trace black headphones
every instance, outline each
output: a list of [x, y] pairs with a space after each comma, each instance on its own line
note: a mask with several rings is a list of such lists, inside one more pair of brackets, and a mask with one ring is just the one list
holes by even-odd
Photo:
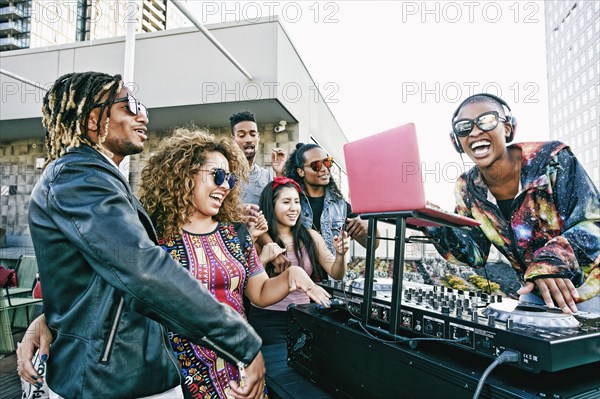
[[[505, 115], [506, 121], [510, 126], [511, 130], [509, 135], [506, 139], [506, 143], [509, 143], [513, 141], [515, 135], [517, 124], [517, 118], [511, 115], [511, 108], [504, 100], [499, 97], [492, 94], [484, 93], [478, 93], [470, 96], [461, 102], [453, 114], [452, 119], [452, 124], [454, 122], [461, 108], [474, 97], [479, 97], [481, 96], [490, 98], [494, 100], [500, 104], [509, 112]], [[450, 133], [450, 139], [455, 149], [459, 153], [464, 153], [464, 150], [457, 135], [456, 135], [453, 129]]]

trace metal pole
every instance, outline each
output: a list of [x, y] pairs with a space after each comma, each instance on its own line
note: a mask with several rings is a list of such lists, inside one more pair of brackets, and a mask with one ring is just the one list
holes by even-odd
[[0, 68], [0, 74], [2, 74], [24, 83], [35, 87], [45, 92], [49, 90], [36, 82], [34, 82], [21, 76]]
[[234, 65], [239, 70], [246, 76], [248, 80], [253, 80], [252, 76], [218, 41], [201, 23], [184, 5], [184, 1], [180, 0], [171, 0], [174, 5], [206, 36], [222, 53], [226, 58], [230, 60]]
[[[126, 36], [124, 58], [124, 68], [123, 79], [126, 84], [133, 83], [134, 73], [135, 49], [135, 39], [137, 20], [136, 16], [142, 14], [139, 12], [135, 12], [132, 16], [128, 15], [125, 19]], [[142, 4], [138, 4], [133, 0], [127, 0], [126, 10], [131, 10], [135, 7], [142, 7]]]
[[[132, 0], [127, 0], [125, 10], [134, 10], [138, 11], [125, 17], [125, 26], [126, 30], [124, 58], [123, 77], [124, 84], [129, 90], [133, 89], [134, 77], [135, 49], [137, 16], [141, 15], [141, 10], [139, 10], [135, 7], [143, 7], [142, 3], [136, 4], [136, 1]], [[130, 157], [126, 155], [119, 165], [119, 168], [126, 179], [129, 181]]]

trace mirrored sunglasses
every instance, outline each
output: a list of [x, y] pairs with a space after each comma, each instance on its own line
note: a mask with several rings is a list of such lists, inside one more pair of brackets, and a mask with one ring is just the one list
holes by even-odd
[[318, 172], [322, 169], [323, 165], [328, 169], [331, 169], [334, 160], [333, 157], [328, 157], [321, 160], [319, 160], [313, 161], [306, 165], [303, 165], [303, 167], [310, 166], [310, 167], [313, 171]]
[[112, 103], [127, 102], [127, 108], [132, 114], [137, 115], [141, 113], [144, 117], [149, 118], [149, 114], [147, 108], [140, 102], [134, 97], [130, 94], [126, 94], [128, 95], [125, 97], [115, 99]]
[[490, 131], [494, 129], [498, 126], [499, 120], [506, 122], [506, 119], [500, 117], [497, 111], [488, 111], [478, 116], [474, 119], [460, 119], [454, 122], [452, 127], [455, 134], [460, 137], [465, 137], [469, 135], [472, 131], [476, 124], [482, 131]]
[[204, 170], [214, 175], [214, 182], [217, 186], [221, 186], [224, 182], [226, 178], [230, 189], [234, 188], [237, 182], [237, 176], [231, 172], [227, 172], [221, 168], [215, 168], [211, 170]]

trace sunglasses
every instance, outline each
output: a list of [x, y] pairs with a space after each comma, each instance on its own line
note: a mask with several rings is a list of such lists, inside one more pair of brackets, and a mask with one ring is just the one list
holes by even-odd
[[328, 169], [331, 169], [334, 160], [333, 157], [327, 157], [327, 158], [320, 160], [313, 161], [306, 165], [303, 165], [303, 167], [310, 166], [310, 167], [313, 171], [318, 172], [322, 169], [323, 165]]
[[134, 97], [128, 93], [126, 97], [118, 98], [113, 101], [113, 104], [121, 102], [127, 102], [127, 108], [132, 114], [137, 115], [140, 113], [146, 118], [149, 118], [149, 114], [147, 108], [140, 102]]
[[214, 177], [214, 182], [217, 186], [221, 186], [226, 179], [231, 190], [235, 187], [237, 180], [237, 176], [231, 172], [227, 172], [223, 169], [219, 168], [215, 168], [211, 170], [202, 170], [211, 173]]
[[500, 117], [497, 111], [488, 111], [478, 116], [474, 119], [469, 119], [467, 118], [458, 120], [453, 123], [452, 127], [455, 134], [460, 137], [465, 137], [469, 135], [472, 131], [475, 124], [483, 131], [490, 131], [494, 129], [498, 126], [499, 120], [506, 122], [506, 119]]

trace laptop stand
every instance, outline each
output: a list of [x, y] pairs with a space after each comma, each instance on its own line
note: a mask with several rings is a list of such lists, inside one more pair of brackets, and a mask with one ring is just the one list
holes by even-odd
[[360, 214], [361, 219], [368, 220], [367, 244], [363, 299], [361, 310], [361, 323], [365, 328], [369, 327], [373, 296], [375, 249], [376, 239], [386, 239], [382, 237], [376, 237], [377, 225], [379, 220], [396, 226], [394, 239], [395, 243], [394, 249], [391, 304], [389, 316], [389, 335], [398, 336], [398, 326], [400, 325], [402, 294], [402, 288], [405, 254], [407, 219], [411, 218], [424, 220], [448, 227], [459, 228], [467, 228], [463, 225], [442, 220], [431, 216], [422, 214], [416, 210], [406, 211]]

